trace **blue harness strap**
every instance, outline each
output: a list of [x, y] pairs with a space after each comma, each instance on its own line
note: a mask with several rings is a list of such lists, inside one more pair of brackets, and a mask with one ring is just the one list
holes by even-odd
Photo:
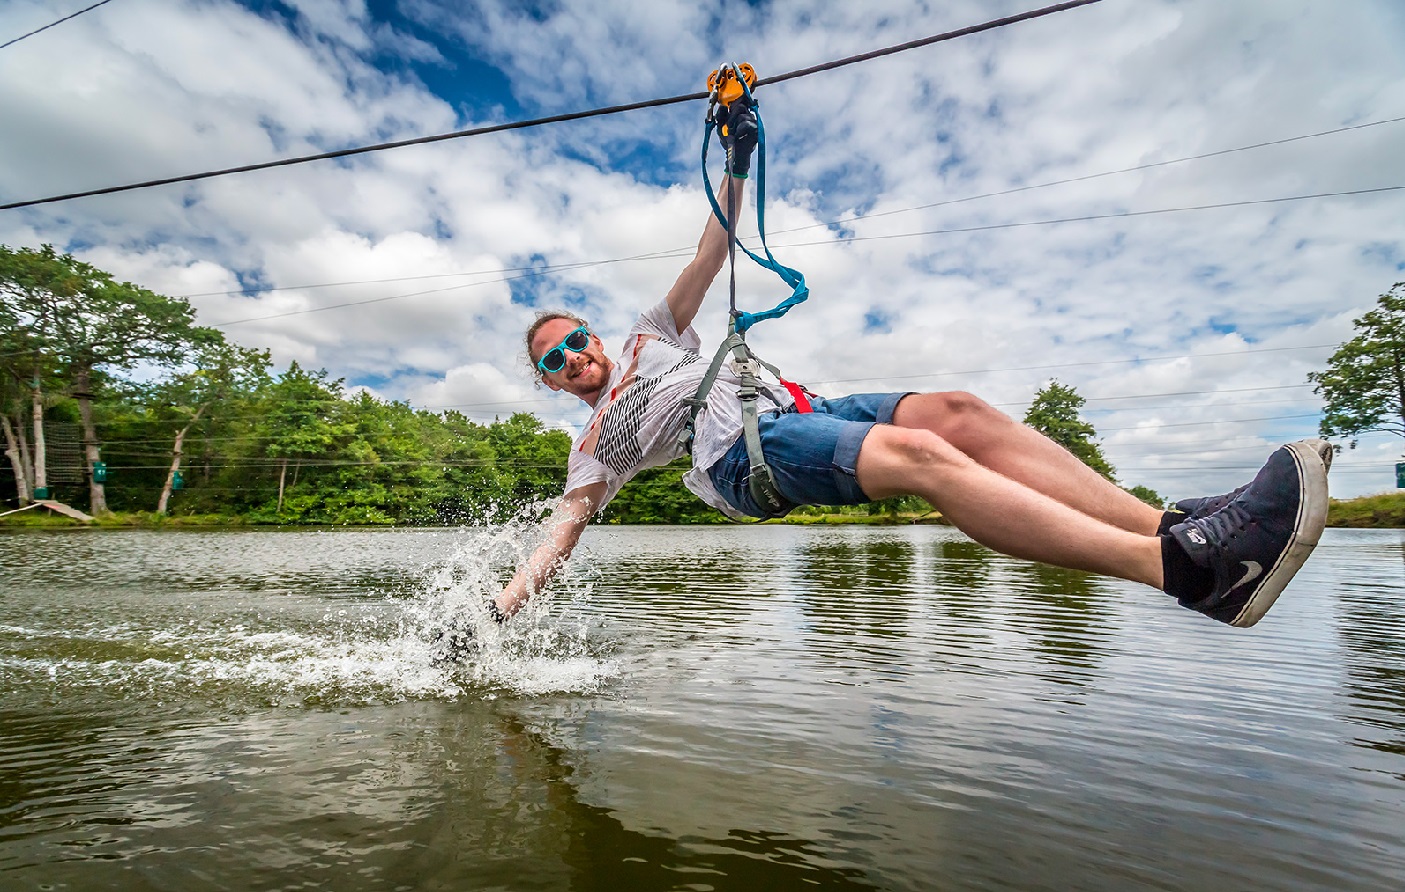
[[[767, 244], [764, 224], [766, 155], [765, 129], [758, 106], [752, 98], [752, 107], [756, 116], [758, 131], [756, 181], [756, 198], [758, 227], [764, 258], [758, 255], [736, 240], [736, 245], [760, 266], [776, 273], [792, 290], [791, 294], [771, 309], [755, 313], [734, 311], [734, 323], [736, 332], [743, 333], [757, 322], [781, 317], [793, 307], [805, 301], [810, 293], [803, 274], [778, 262]], [[729, 228], [727, 218], [715, 197], [707, 170], [707, 157], [709, 144], [716, 125], [710, 115], [706, 122], [701, 155], [703, 180], [708, 198], [715, 215], [725, 228]], [[752, 97], [744, 79], [738, 79], [747, 97]]]
[[[714, 213], [729, 235], [728, 249], [732, 270], [731, 297], [731, 319], [728, 333], [693, 397], [683, 401], [690, 411], [679, 438], [679, 445], [690, 453], [697, 419], [727, 357], [732, 355], [732, 366], [739, 379], [738, 397], [742, 410], [743, 437], [749, 458], [748, 487], [755, 503], [770, 517], [781, 517], [792, 507], [781, 494], [765, 458], [759, 432], [758, 399], [766, 389], [760, 378], [761, 368], [769, 370], [794, 397], [801, 412], [810, 412], [810, 405], [803, 395], [803, 390], [781, 378], [778, 370], [755, 355], [745, 341], [745, 331], [758, 321], [781, 317], [792, 307], [806, 300], [809, 294], [803, 274], [776, 261], [766, 243], [764, 222], [765, 144], [764, 128], [753, 100], [758, 130], [757, 202], [758, 226], [765, 258], [760, 257], [741, 244], [713, 192], [706, 165], [708, 145], [716, 125], [712, 112], [707, 117], [702, 152], [703, 181]], [[758, 313], [739, 312], [736, 307], [735, 247], [739, 247], [759, 265], [776, 273], [793, 289], [791, 295], [771, 309]], [[750, 91], [744, 78], [737, 76], [748, 99]]]

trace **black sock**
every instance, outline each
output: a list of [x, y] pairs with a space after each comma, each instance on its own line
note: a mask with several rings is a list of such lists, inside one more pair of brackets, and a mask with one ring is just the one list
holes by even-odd
[[1210, 595], [1214, 587], [1214, 572], [1195, 564], [1185, 550], [1173, 536], [1161, 535], [1163, 574], [1163, 590], [1177, 599], [1182, 605], [1187, 606]]
[[1158, 526], [1157, 535], [1166, 535], [1169, 531], [1171, 527], [1188, 519], [1189, 515], [1179, 511], [1171, 510], [1163, 513]]

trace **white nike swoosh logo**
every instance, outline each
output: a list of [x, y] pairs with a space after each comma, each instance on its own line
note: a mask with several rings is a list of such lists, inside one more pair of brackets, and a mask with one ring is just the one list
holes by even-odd
[[1241, 561], [1241, 565], [1245, 568], [1245, 572], [1242, 578], [1231, 587], [1231, 591], [1253, 580], [1262, 574], [1262, 567], [1257, 561]]

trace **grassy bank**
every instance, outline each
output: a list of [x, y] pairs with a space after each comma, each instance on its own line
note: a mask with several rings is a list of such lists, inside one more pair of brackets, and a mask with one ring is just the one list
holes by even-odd
[[116, 512], [97, 518], [90, 524], [49, 512], [41, 507], [8, 515], [0, 519], [0, 528], [62, 528], [85, 527], [108, 528], [171, 528], [248, 526], [247, 522], [241, 517], [210, 514], [206, 515], [165, 516], [149, 512]]
[[1336, 527], [1363, 528], [1394, 528], [1405, 527], [1405, 493], [1388, 493], [1348, 500], [1332, 500], [1329, 508], [1328, 525]]

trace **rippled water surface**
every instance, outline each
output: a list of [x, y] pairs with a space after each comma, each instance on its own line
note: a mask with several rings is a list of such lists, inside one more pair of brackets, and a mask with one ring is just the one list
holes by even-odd
[[0, 535], [0, 889], [716, 889], [1385, 890], [1405, 888], [1405, 536], [1395, 531], [1334, 531], [1260, 627], [1230, 631], [1134, 585], [1003, 559], [945, 528], [713, 528], [594, 528], [552, 602], [500, 630], [483, 628], [479, 652], [459, 665], [436, 663], [434, 633], [452, 613], [474, 619], [530, 537], [523, 529], [301, 532], [31, 532]]

